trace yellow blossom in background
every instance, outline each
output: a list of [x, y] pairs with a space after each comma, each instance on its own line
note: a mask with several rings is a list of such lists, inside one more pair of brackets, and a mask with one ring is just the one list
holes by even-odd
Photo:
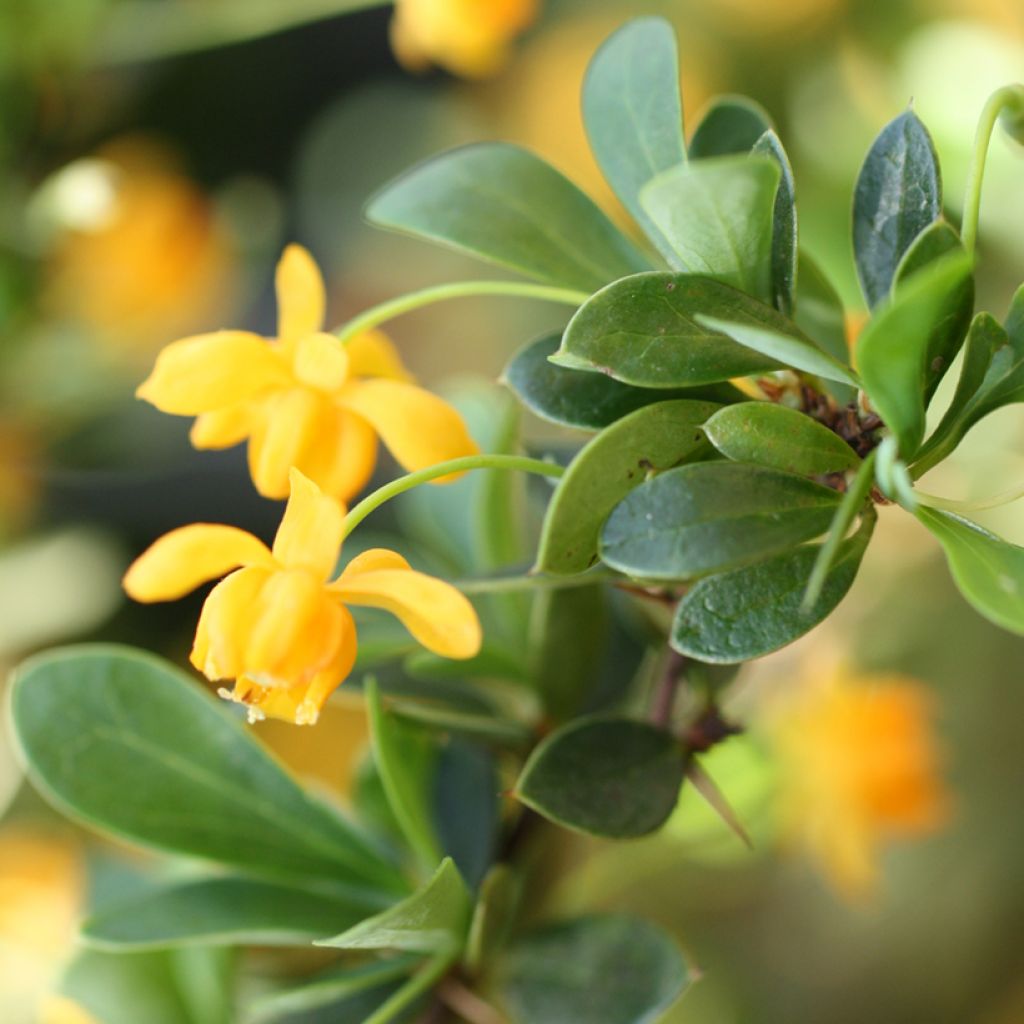
[[477, 79], [497, 72], [506, 63], [511, 41], [532, 24], [538, 13], [538, 0], [395, 0], [395, 11], [391, 25], [392, 46], [398, 60], [409, 69], [419, 71], [434, 63], [460, 76]]
[[59, 230], [47, 267], [47, 301], [56, 315], [85, 324], [102, 343], [121, 351], [141, 349], [148, 352], [169, 334], [190, 330], [222, 310], [231, 291], [231, 244], [208, 196], [179, 169], [172, 154], [156, 143], [138, 139], [124, 139], [107, 146], [92, 157], [67, 167], [50, 183], [47, 204]]
[[936, 831], [947, 819], [950, 801], [939, 771], [939, 759], [933, 725], [933, 695], [919, 681], [899, 675], [855, 675], [843, 667], [831, 667], [810, 675], [798, 693], [780, 707], [771, 735], [779, 761], [781, 814], [784, 833], [792, 845], [805, 848], [844, 897], [856, 900], [870, 896], [878, 881], [880, 849], [889, 841], [901, 837], [920, 837]]
[[195, 447], [203, 449], [230, 447], [248, 439], [249, 468], [257, 490], [267, 498], [287, 498], [291, 467], [297, 468], [323, 491], [344, 500], [358, 492], [371, 476], [376, 460], [378, 435], [403, 468], [415, 470], [478, 451], [458, 413], [442, 399], [412, 384], [392, 343], [379, 331], [365, 331], [343, 345], [337, 337], [323, 332], [325, 297], [323, 278], [309, 253], [299, 245], [288, 246], [277, 268], [278, 338], [268, 340], [250, 332], [227, 330], [178, 340], [161, 351], [152, 374], [136, 392], [163, 412], [197, 417], [190, 436]]
[[397, 616], [417, 641], [438, 655], [459, 659], [475, 656], [481, 644], [481, 628], [471, 603], [451, 585], [413, 570], [402, 556], [386, 549], [372, 549], [356, 556], [333, 582], [328, 582], [337, 564], [343, 535], [344, 507], [296, 470], [291, 471], [291, 495], [271, 550], [249, 533], [228, 525], [196, 524], [175, 530], [156, 541], [129, 569], [123, 582], [129, 595], [142, 603], [177, 599], [208, 580], [226, 576], [207, 596], [198, 625], [190, 661], [211, 681], [235, 680], [233, 690], [219, 690], [221, 696], [249, 706], [252, 720], [268, 716], [302, 724], [313, 724], [328, 697], [347, 676], [357, 655], [356, 629], [347, 605], [381, 608]]

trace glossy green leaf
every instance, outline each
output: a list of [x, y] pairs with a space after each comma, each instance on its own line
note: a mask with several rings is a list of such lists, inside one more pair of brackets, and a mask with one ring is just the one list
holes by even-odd
[[164, 948], [188, 944], [289, 945], [308, 945], [312, 940], [353, 925], [380, 907], [380, 901], [326, 889], [293, 886], [239, 877], [217, 877], [181, 882], [142, 892], [87, 919], [82, 926], [83, 939], [93, 947], [111, 950]]
[[854, 450], [834, 432], [804, 413], [784, 406], [762, 402], [746, 402], [719, 410], [704, 424], [704, 432], [718, 451], [733, 461], [753, 463], [802, 475], [815, 476], [855, 469], [862, 461]]
[[915, 514], [939, 541], [945, 552], [951, 573], [962, 595], [984, 617], [1013, 633], [1024, 635], [1024, 548], [1012, 544], [990, 533], [974, 523], [948, 512], [920, 506]]
[[811, 609], [803, 610], [803, 593], [821, 547], [814, 545], [802, 546], [753, 565], [698, 581], [684, 596], [677, 607], [669, 643], [682, 654], [712, 663], [741, 663], [784, 647], [817, 626], [835, 609], [853, 584], [871, 532], [869, 527], [842, 543]]
[[660, 172], [685, 162], [677, 48], [673, 27], [662, 18], [648, 17], [631, 20], [606, 41], [591, 60], [584, 82], [582, 100], [584, 121], [591, 149], [604, 175], [622, 203], [669, 262], [674, 259], [674, 251], [640, 205], [640, 189]]
[[803, 336], [795, 324], [791, 324], [786, 332], [747, 324], [735, 323], [724, 319], [701, 315], [696, 318], [702, 326], [726, 334], [738, 343], [762, 355], [798, 370], [853, 387], [857, 387], [859, 383], [853, 371], [822, 350], [809, 339]]
[[674, 250], [683, 268], [695, 274], [703, 274], [732, 286], [758, 299], [769, 300], [772, 295], [772, 246], [775, 199], [781, 174], [777, 161], [766, 157], [729, 156], [689, 163], [664, 172], [647, 184], [640, 195], [643, 208]]
[[470, 895], [451, 858], [445, 858], [431, 878], [418, 890], [396, 905], [332, 938], [320, 940], [315, 945], [346, 949], [388, 949], [425, 953], [446, 952], [460, 948], [465, 939], [471, 908]]
[[757, 466], [721, 462], [686, 465], [658, 475], [632, 492], [615, 509], [602, 531], [601, 556], [606, 564], [636, 578], [654, 580], [686, 580], [721, 572], [766, 558], [825, 532], [840, 501], [839, 493], [804, 478]]
[[713, 100], [703, 113], [689, 143], [689, 157], [694, 160], [737, 154], [748, 154], [767, 130], [771, 130], [773, 125], [770, 117], [763, 107], [747, 97], [736, 95], [724, 95]]
[[779, 363], [741, 346], [725, 335], [700, 325], [695, 317], [702, 315], [788, 332], [793, 329], [789, 321], [770, 306], [707, 276], [654, 272], [623, 279], [598, 292], [577, 311], [565, 331], [561, 348], [552, 360], [569, 368], [598, 370], [622, 382], [640, 387], [663, 388], [691, 387], [781, 368]]
[[518, 351], [505, 369], [503, 381], [529, 410], [549, 422], [587, 430], [600, 430], [626, 415], [653, 403], [675, 398], [686, 398], [724, 403], [741, 400], [746, 396], [727, 382], [695, 388], [651, 388], [630, 386], [594, 370], [571, 369], [552, 363], [550, 359], [559, 349], [562, 334], [555, 334], [531, 342]]
[[368, 204], [366, 214], [371, 223], [450, 246], [551, 285], [594, 292], [611, 280], [646, 269], [650, 265], [589, 198], [547, 163], [529, 151], [507, 143], [491, 142], [464, 147], [428, 160], [410, 170], [379, 192]]
[[794, 319], [803, 332], [823, 350], [845, 365], [849, 365], [849, 348], [847, 344], [845, 316], [842, 302], [836, 290], [815, 261], [802, 251], [799, 256], [796, 304]]
[[605, 640], [610, 624], [610, 610], [604, 588], [599, 585], [543, 590], [535, 596], [529, 641], [531, 660], [531, 677], [546, 713], [555, 722], [563, 721], [578, 713], [593, 690], [606, 652]]
[[393, 814], [410, 846], [425, 863], [436, 864], [441, 858], [441, 850], [432, 822], [430, 791], [431, 781], [436, 763], [436, 749], [421, 729], [406, 721], [399, 719], [384, 707], [376, 680], [367, 679], [364, 689], [369, 719], [373, 756]]
[[[925, 402], [929, 400], [959, 351], [964, 342], [973, 312], [975, 290], [973, 276], [969, 275], [947, 294], [944, 307], [934, 323], [925, 359]], [[953, 254], [963, 254], [965, 250], [956, 231], [946, 221], [938, 220], [928, 227], [914, 240], [898, 266], [894, 282], [894, 289], [897, 293], [914, 275]]]
[[942, 187], [938, 160], [930, 135], [912, 110], [907, 110], [884, 128], [871, 147], [857, 180], [853, 211], [853, 241], [858, 274], [869, 306], [874, 307], [887, 297], [901, 259], [921, 232], [942, 214]]
[[776, 308], [788, 316], [793, 314], [798, 268], [798, 227], [795, 184], [791, 165], [782, 144], [774, 130], [768, 129], [753, 147], [753, 154], [769, 156], [778, 163], [781, 177], [774, 201], [771, 258], [772, 301]]
[[513, 1024], [655, 1024], [690, 983], [690, 976], [679, 950], [671, 938], [650, 921], [621, 915], [596, 915], [548, 925], [524, 936], [508, 953], [499, 966], [500, 984]]
[[576, 831], [613, 838], [629, 838], [647, 834], [659, 828], [675, 808], [685, 769], [685, 750], [670, 733], [643, 722], [607, 717], [581, 717], [548, 736], [533, 752], [524, 767], [514, 790], [518, 799], [548, 819]]
[[121, 646], [92, 645], [66, 648], [30, 659], [18, 670], [13, 686], [12, 704], [15, 729], [35, 784], [61, 811], [112, 834], [154, 848], [234, 865], [261, 874], [313, 876], [401, 890], [405, 884], [375, 846], [340, 816], [305, 793], [229, 711], [192, 679], [162, 660]]
[[914, 274], [891, 300], [874, 315], [862, 333], [857, 345], [857, 361], [864, 387], [875, 409], [898, 440], [900, 455], [907, 460], [916, 453], [923, 438], [925, 426], [925, 401], [927, 360], [934, 326], [943, 315], [948, 295], [960, 286], [970, 273], [970, 261], [965, 254], [953, 254]]
[[677, 400], [649, 406], [621, 419], [594, 438], [579, 452], [559, 481], [545, 515], [535, 569], [555, 574], [571, 574], [584, 571], [598, 561], [598, 547], [601, 527], [614, 507], [650, 473], [667, 469], [701, 452], [708, 445], [700, 427], [719, 407], [711, 403]]

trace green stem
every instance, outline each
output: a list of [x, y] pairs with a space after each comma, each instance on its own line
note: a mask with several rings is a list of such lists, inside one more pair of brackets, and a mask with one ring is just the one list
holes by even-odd
[[997, 90], [986, 103], [978, 123], [973, 154], [965, 191], [961, 236], [966, 251], [973, 255], [977, 239], [983, 179], [991, 135], [1001, 114], [1008, 114], [1017, 122], [1024, 116], [1024, 85], [1010, 85]]
[[612, 571], [592, 570], [581, 574], [569, 576], [524, 575], [455, 581], [451, 584], [465, 594], [492, 594], [526, 592], [538, 590], [547, 590], [570, 589], [624, 579], [621, 575]]
[[457, 953], [446, 951], [438, 954], [430, 960], [372, 1014], [364, 1019], [364, 1024], [387, 1024], [441, 979], [457, 958]]
[[590, 297], [588, 293], [572, 290], [523, 282], [503, 281], [467, 281], [429, 287], [388, 300], [365, 311], [334, 331], [344, 344], [358, 334], [399, 316], [431, 304], [452, 299], [475, 296], [516, 296], [579, 306]]
[[389, 500], [410, 489], [448, 475], [479, 469], [495, 469], [528, 472], [551, 477], [560, 477], [565, 471], [563, 467], [551, 462], [523, 456], [500, 454], [478, 454], [445, 461], [398, 478], [376, 490], [353, 507], [344, 518], [341, 537], [346, 538], [358, 524], [379, 507]]

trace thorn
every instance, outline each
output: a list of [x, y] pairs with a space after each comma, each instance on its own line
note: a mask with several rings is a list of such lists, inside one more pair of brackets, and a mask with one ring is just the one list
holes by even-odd
[[738, 817], [713, 779], [702, 770], [695, 760], [691, 762], [685, 774], [696, 790], [725, 824], [750, 850], [754, 850], [754, 844]]

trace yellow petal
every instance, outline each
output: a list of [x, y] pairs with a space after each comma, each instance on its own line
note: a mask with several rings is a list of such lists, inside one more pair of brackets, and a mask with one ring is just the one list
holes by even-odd
[[345, 345], [350, 359], [350, 371], [353, 376], [366, 377], [382, 377], [411, 383], [413, 379], [405, 367], [397, 349], [388, 336], [381, 331], [373, 329], [362, 332], [349, 340]]
[[341, 543], [344, 509], [336, 499], [323, 494], [318, 486], [293, 467], [290, 474], [290, 496], [273, 544], [273, 555], [278, 562], [287, 567], [307, 569], [325, 582], [333, 572], [338, 559]]
[[446, 657], [462, 659], [473, 657], [479, 650], [481, 643], [481, 628], [473, 606], [458, 590], [443, 581], [409, 569], [386, 568], [360, 572], [347, 572], [328, 588], [348, 604], [385, 609], [398, 617], [417, 641], [432, 651]]
[[298, 380], [310, 387], [326, 392], [332, 392], [341, 388], [348, 378], [350, 356], [345, 347], [336, 336], [322, 332], [318, 332], [304, 336], [297, 342], [293, 366], [294, 373]]
[[478, 449], [458, 412], [441, 398], [421, 388], [398, 381], [385, 379], [373, 379], [351, 383], [338, 398], [342, 405], [368, 421], [395, 458], [405, 469], [413, 471], [451, 459], [477, 453]]
[[195, 415], [249, 401], [289, 382], [288, 368], [270, 344], [255, 334], [239, 331], [221, 331], [187, 338], [174, 342], [161, 351], [151, 374], [136, 391], [137, 395], [167, 414]]
[[240, 443], [249, 436], [253, 422], [249, 403], [242, 403], [201, 414], [196, 418], [190, 431], [190, 441], [196, 449], [217, 449], [228, 448]]
[[211, 591], [203, 605], [190, 658], [193, 665], [211, 680], [237, 678], [245, 672], [245, 658], [253, 616], [263, 587], [272, 574], [271, 569], [246, 567], [230, 574]]
[[287, 246], [277, 267], [275, 280], [278, 306], [278, 337], [286, 344], [294, 343], [305, 336], [319, 331], [323, 326], [325, 310], [325, 290], [322, 276], [310, 253], [302, 246], [292, 244]]
[[380, 569], [403, 569], [410, 570], [411, 567], [405, 558], [396, 552], [381, 548], [373, 548], [365, 551], [353, 558], [346, 566], [339, 580], [344, 580], [358, 574]]
[[306, 389], [293, 388], [270, 396], [262, 403], [256, 416], [249, 442], [248, 455], [250, 474], [259, 493], [268, 498], [283, 499], [288, 496], [290, 487], [289, 474], [292, 467], [298, 465], [306, 446], [314, 438], [320, 407], [329, 400]]
[[296, 467], [317, 484], [323, 493], [332, 495], [344, 501], [361, 491], [373, 473], [377, 456], [377, 439], [372, 427], [360, 417], [332, 405], [324, 408], [318, 416], [316, 427], [310, 441], [296, 462]]
[[160, 538], [129, 567], [123, 582], [126, 591], [134, 600], [147, 603], [177, 599], [206, 581], [220, 577], [239, 566], [269, 564], [270, 553], [264, 544], [251, 534], [232, 526], [216, 524], [193, 524], [172, 531]]

